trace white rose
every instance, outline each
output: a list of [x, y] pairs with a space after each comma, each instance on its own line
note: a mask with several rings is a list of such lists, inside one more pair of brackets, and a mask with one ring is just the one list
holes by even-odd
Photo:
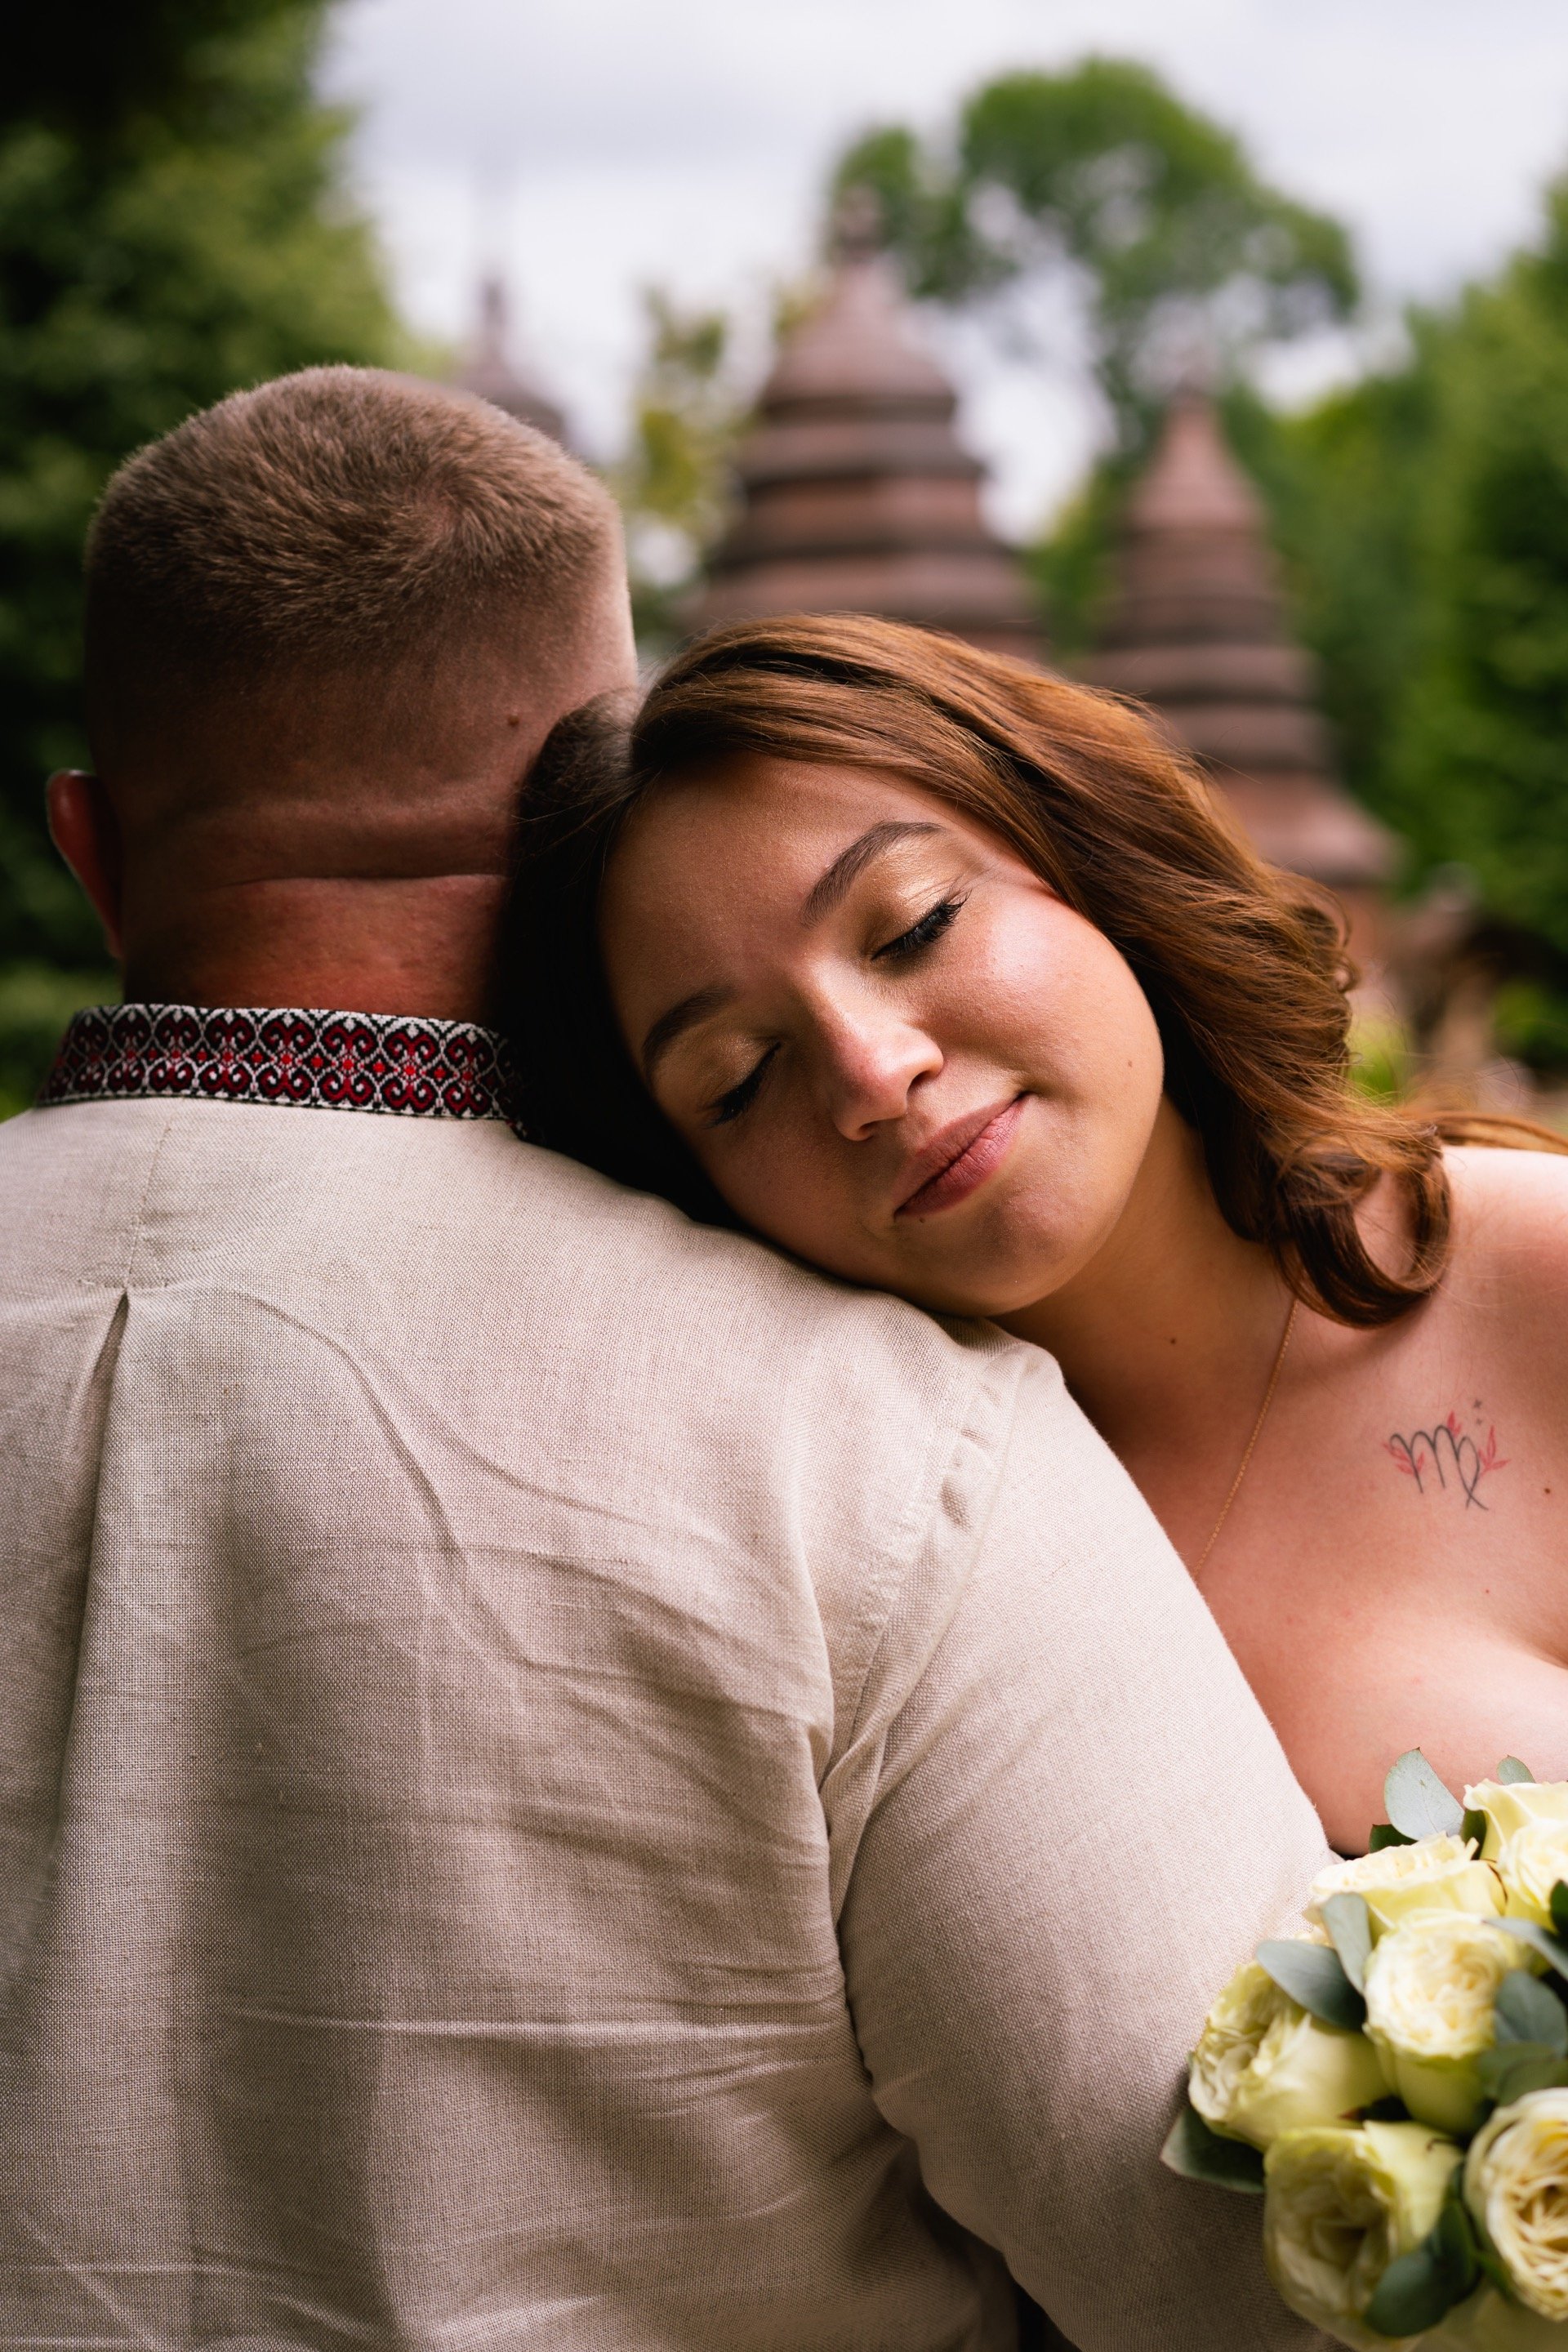
[[1283, 2134], [1265, 2155], [1264, 2248], [1270, 2276], [1289, 2309], [1361, 2352], [1390, 2352], [1394, 2341], [1367, 2330], [1361, 2317], [1390, 2263], [1419, 2246], [1436, 2222], [1460, 2151], [1454, 2143], [1416, 2123], [1367, 2124], [1359, 2128], [1319, 2127]]
[[1385, 2095], [1386, 2086], [1377, 2052], [1362, 2033], [1338, 2030], [1313, 2018], [1279, 1987], [1261, 1966], [1250, 1961], [1240, 1969], [1209, 2012], [1190, 2065], [1190, 2095], [1193, 2107], [1216, 2131], [1266, 2149], [1283, 2130], [1340, 2121]]
[[1387, 2080], [1418, 2121], [1465, 2137], [1474, 2129], [1485, 2100], [1474, 2061], [1495, 2041], [1494, 2003], [1502, 1979], [1523, 1964], [1524, 1955], [1516, 1940], [1488, 1922], [1458, 1911], [1433, 1911], [1408, 1918], [1377, 1940], [1366, 1966], [1367, 2033], [1383, 2054]]
[[1568, 1822], [1541, 1818], [1525, 1821], [1504, 1839], [1496, 1864], [1504, 1891], [1508, 1916], [1533, 1920], [1549, 1928], [1552, 1926], [1549, 1899], [1555, 1883], [1568, 1881]]
[[1568, 2320], [1568, 2088], [1535, 2091], [1493, 2114], [1475, 2137], [1465, 2164], [1464, 2195], [1470, 2212], [1501, 2263], [1512, 2290], [1528, 2310], [1559, 2325]]
[[1465, 1808], [1486, 1815], [1487, 1828], [1480, 1852], [1487, 1860], [1496, 1860], [1505, 1841], [1528, 1822], [1545, 1821], [1568, 1823], [1568, 1782], [1508, 1782], [1486, 1781], [1465, 1790]]
[[1338, 1893], [1358, 1893], [1368, 1902], [1374, 1937], [1416, 1910], [1441, 1908], [1485, 1917], [1501, 1909], [1501, 1888], [1489, 1864], [1474, 1859], [1470, 1843], [1458, 1835], [1442, 1833], [1332, 1865], [1314, 1878], [1306, 1916], [1315, 1923], [1321, 1920], [1321, 1906], [1328, 1897]]

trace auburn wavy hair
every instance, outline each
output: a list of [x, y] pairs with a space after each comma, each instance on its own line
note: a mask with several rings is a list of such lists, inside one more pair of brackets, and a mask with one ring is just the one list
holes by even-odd
[[[1202, 1139], [1214, 1194], [1232, 1229], [1269, 1250], [1291, 1290], [1308, 1305], [1350, 1326], [1386, 1325], [1428, 1296], [1441, 1278], [1450, 1237], [1450, 1202], [1441, 1143], [1457, 1127], [1502, 1141], [1501, 1122], [1445, 1123], [1361, 1097], [1350, 1084], [1350, 968], [1342, 916], [1326, 892], [1258, 858], [1196, 768], [1132, 705], [942, 635], [873, 618], [828, 616], [752, 622], [708, 635], [672, 660], [635, 716], [603, 703], [562, 721], [543, 749], [525, 793], [500, 962], [499, 1012], [517, 1057], [532, 1137], [714, 1223], [736, 1222], [646, 1090], [614, 1022], [598, 947], [600, 887], [627, 818], [651, 793], [754, 756], [874, 769], [900, 778], [989, 828], [1118, 948], [1141, 982], [1163, 1037], [1168, 1097]], [[1382, 1176], [1392, 1178], [1406, 1208], [1407, 1254], [1402, 1268], [1380, 1266], [1363, 1242], [1356, 1210]]]

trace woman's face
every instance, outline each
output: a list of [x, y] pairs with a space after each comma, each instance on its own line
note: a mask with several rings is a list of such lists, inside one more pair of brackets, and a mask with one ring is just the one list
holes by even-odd
[[995, 836], [932, 796], [880, 772], [755, 759], [715, 780], [668, 788], [645, 801], [626, 830], [607, 874], [601, 919], [609, 988], [624, 1036], [655, 1098], [741, 1219], [809, 1262], [942, 1311], [995, 1316], [1019, 1309], [1069, 1283], [1104, 1247], [1122, 1214], [1153, 1130], [1163, 1080], [1160, 1037], [1143, 993], [1120, 952]]

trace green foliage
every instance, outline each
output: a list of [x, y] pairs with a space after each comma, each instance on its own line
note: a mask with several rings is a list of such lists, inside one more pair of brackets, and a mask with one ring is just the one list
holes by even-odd
[[1414, 1078], [1413, 1051], [1408, 1032], [1401, 1023], [1386, 1015], [1359, 1011], [1352, 1014], [1351, 1035], [1351, 1080], [1356, 1091], [1374, 1102], [1399, 1103], [1407, 1098]]
[[[41, 819], [41, 782], [50, 767], [85, 759], [79, 713], [79, 562], [86, 522], [107, 476], [129, 451], [230, 390], [300, 366], [337, 360], [383, 362], [402, 353], [369, 233], [338, 193], [344, 117], [316, 104], [309, 79], [323, 18], [323, 0], [157, 0], [150, 7], [33, 12], [0, 107], [0, 956], [71, 971], [102, 957], [96, 926], [47, 845]], [[8, 1032], [0, 989], [0, 1059], [12, 1087], [28, 1023]]]
[[1276, 1984], [1302, 2008], [1326, 2024], [1345, 2031], [1358, 2031], [1365, 2024], [1365, 2000], [1350, 1978], [1336, 1948], [1288, 1939], [1267, 1939], [1257, 1948], [1256, 1958]]
[[918, 294], [965, 301], [1033, 271], [1067, 267], [1086, 288], [1094, 362], [1125, 449], [1142, 446], [1158, 398], [1194, 360], [1226, 369], [1248, 351], [1349, 312], [1357, 292], [1349, 241], [1341, 225], [1292, 201], [1258, 176], [1236, 137], [1176, 98], [1149, 68], [1124, 61], [1091, 58], [1063, 74], [1012, 73], [979, 89], [963, 108], [952, 153], [924, 146], [907, 130], [885, 127], [862, 137], [839, 162], [836, 185], [869, 185], [881, 202], [888, 236]]
[[1387, 2267], [1363, 2315], [1366, 2326], [1388, 2337], [1409, 2338], [1437, 2326], [1448, 2310], [1474, 2291], [1481, 2274], [1475, 2231], [1460, 2192], [1461, 2168], [1458, 2166], [1437, 2222], [1422, 2244]]
[[967, 176], [952, 168], [941, 149], [924, 146], [915, 132], [900, 126], [885, 126], [864, 134], [849, 146], [835, 169], [832, 184], [835, 196], [851, 188], [869, 189], [878, 198], [885, 243], [901, 262], [911, 291], [919, 298], [962, 303], [1013, 274], [1008, 257], [981, 234], [974, 221]]
[[1458, 1834], [1462, 1828], [1465, 1810], [1441, 1780], [1419, 1748], [1405, 1752], [1391, 1768], [1384, 1780], [1384, 1804], [1393, 1825], [1415, 1842], [1432, 1834]]
[[1421, 601], [1415, 671], [1398, 706], [1391, 805], [1427, 856], [1462, 861], [1472, 869], [1491, 911], [1568, 951], [1568, 181], [1551, 192], [1540, 248], [1517, 257], [1493, 285], [1471, 290], [1460, 306], [1436, 359], [1436, 414], [1423, 457], [1428, 484], [1419, 550]]
[[0, 1119], [26, 1108], [71, 1015], [88, 1004], [116, 1002], [120, 993], [118, 975], [110, 968], [70, 972], [33, 961], [0, 967]]
[[1412, 355], [1402, 368], [1373, 374], [1292, 416], [1269, 409], [1246, 383], [1235, 384], [1225, 401], [1225, 423], [1231, 446], [1264, 497], [1283, 569], [1293, 628], [1319, 660], [1324, 712], [1331, 723], [1347, 782], [1372, 807], [1394, 815], [1390, 766], [1400, 699], [1415, 659], [1421, 625], [1418, 547], [1430, 483], [1427, 457], [1436, 395], [1433, 357], [1440, 332], [1433, 321], [1415, 320]]
[[1500, 2038], [1497, 2046], [1479, 2053], [1475, 2063], [1477, 2077], [1482, 2092], [1497, 2105], [1507, 2105], [1534, 2091], [1568, 2086], [1568, 2069], [1560, 2053], [1544, 2042]]
[[1093, 648], [1112, 588], [1116, 533], [1122, 503], [1136, 468], [1128, 453], [1120, 452], [1097, 460], [1079, 491], [1056, 516], [1047, 532], [1026, 551], [1026, 562], [1038, 594], [1054, 655], [1069, 666]]
[[1492, 1011], [1498, 1047], [1502, 1054], [1538, 1071], [1558, 1071], [1568, 1066], [1568, 994], [1540, 982], [1523, 979], [1508, 982], [1499, 990]]
[[216, 58], [209, 43], [296, 13], [295, 0], [141, 0], [130, 9], [119, 0], [77, 0], [69, 9], [28, 11], [13, 28], [7, 43], [7, 76], [0, 95], [0, 122], [44, 121], [85, 139], [113, 137], [135, 116], [155, 111], [176, 125], [201, 120], [209, 107]]
[[1530, 1946], [1561, 1977], [1568, 1982], [1568, 1941], [1562, 1941], [1532, 1921], [1517, 1918], [1500, 1918], [1496, 1923], [1501, 1930]]
[[1348, 1980], [1358, 1993], [1364, 1993], [1365, 1969], [1373, 1943], [1371, 1911], [1363, 1896], [1350, 1891], [1330, 1895], [1321, 1906], [1323, 1921]]
[[1265, 2193], [1263, 2157], [1248, 2144], [1215, 2133], [1185, 2099], [1161, 2152], [1161, 2160], [1168, 2168], [1187, 2179], [1251, 2195]]
[[[952, 142], [924, 142], [904, 127], [875, 129], [850, 146], [835, 170], [835, 188], [868, 187], [878, 195], [886, 236], [917, 296], [954, 303], [973, 302], [1034, 273], [1066, 272], [1085, 293], [1096, 376], [1116, 424], [1114, 445], [1027, 558], [1058, 655], [1069, 663], [1092, 645], [1109, 591], [1116, 521], [1164, 391], [1194, 364], [1238, 384], [1241, 363], [1257, 348], [1349, 313], [1358, 291], [1348, 237], [1338, 223], [1296, 204], [1258, 177], [1236, 137], [1177, 99], [1146, 67], [1093, 58], [1061, 74], [1009, 74], [976, 91], [963, 109]], [[1317, 512], [1308, 461], [1294, 466], [1272, 444], [1283, 428], [1254, 396], [1237, 391], [1256, 442], [1268, 441], [1274, 488], [1309, 530]], [[1350, 656], [1349, 699], [1363, 635], [1334, 591], [1346, 588], [1377, 606], [1365, 568], [1349, 557], [1322, 593], [1322, 635]], [[1303, 572], [1315, 586], [1321, 564]]]
[[1542, 2046], [1559, 2061], [1568, 2056], [1568, 2012], [1550, 1987], [1521, 1968], [1504, 1978], [1495, 2000], [1495, 2029], [1497, 2042]]
[[[1234, 444], [1268, 499], [1300, 633], [1318, 656], [1348, 781], [1412, 845], [1414, 878], [1443, 863], [1468, 867], [1487, 913], [1542, 942], [1547, 963], [1568, 953], [1568, 181], [1549, 194], [1542, 238], [1443, 314], [1412, 314], [1406, 359], [1292, 417], [1276, 416], [1243, 390], [1231, 394], [1226, 419]], [[1568, 995], [1552, 971], [1509, 984], [1498, 1003], [1499, 1045], [1538, 1069], [1560, 1069], [1568, 1059]]]
[[723, 310], [683, 310], [657, 288], [643, 296], [648, 343], [633, 391], [631, 445], [616, 483], [626, 520], [638, 640], [660, 651], [679, 635], [679, 599], [693, 580], [703, 551], [719, 535], [728, 502], [728, 465], [744, 414], [731, 377], [731, 323]]

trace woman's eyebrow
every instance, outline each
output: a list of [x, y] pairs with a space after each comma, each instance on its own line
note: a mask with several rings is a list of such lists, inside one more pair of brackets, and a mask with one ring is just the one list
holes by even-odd
[[867, 866], [902, 839], [941, 833], [944, 828], [931, 822], [886, 821], [874, 825], [839, 854], [813, 885], [802, 906], [802, 927], [810, 928], [840, 903], [851, 886]]
[[670, 1007], [652, 1023], [643, 1041], [640, 1055], [645, 1081], [650, 1085], [658, 1062], [679, 1035], [731, 1000], [734, 991], [712, 986], [695, 992]]

